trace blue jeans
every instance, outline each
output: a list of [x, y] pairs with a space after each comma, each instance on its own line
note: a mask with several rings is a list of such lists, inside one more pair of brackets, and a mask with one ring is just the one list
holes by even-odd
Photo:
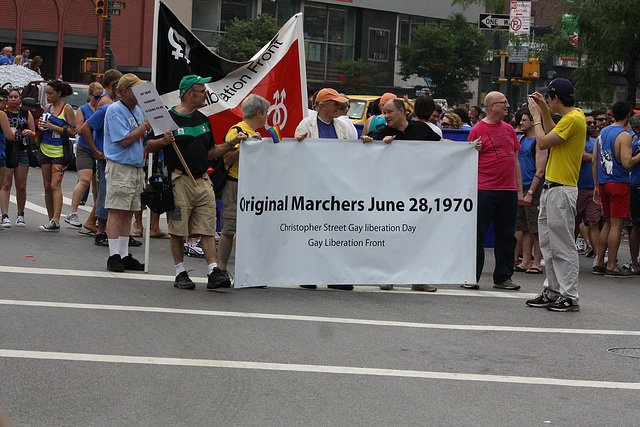
[[514, 265], [514, 254], [516, 243], [516, 239], [514, 234], [517, 216], [518, 199], [516, 191], [502, 191], [478, 190], [477, 247], [476, 278], [479, 282], [484, 264], [484, 251], [483, 240], [491, 222], [493, 221], [495, 244], [494, 252], [495, 258], [495, 266], [493, 277], [494, 284], [500, 284], [512, 277]]
[[106, 189], [106, 179], [105, 175], [106, 161], [96, 161], [97, 169], [97, 184], [98, 196], [96, 204], [96, 217], [103, 220], [107, 220], [108, 216], [108, 211], [105, 207]]

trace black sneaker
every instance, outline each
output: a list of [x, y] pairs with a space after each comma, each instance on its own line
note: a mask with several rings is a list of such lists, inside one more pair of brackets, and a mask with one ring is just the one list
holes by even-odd
[[125, 268], [123, 261], [120, 255], [116, 254], [109, 257], [107, 263], [107, 268], [109, 271], [116, 272], [124, 272]]
[[355, 286], [351, 285], [328, 285], [327, 287], [331, 289], [348, 290], [353, 290]]
[[94, 239], [94, 244], [100, 246], [107, 246], [108, 248], [108, 238], [106, 232], [101, 232], [97, 234], [96, 235]]
[[548, 298], [545, 296], [544, 292], [532, 299], [526, 301], [526, 305], [533, 307], [537, 307], [544, 308], [548, 307], [554, 304], [556, 302], [555, 301]]
[[195, 289], [196, 285], [195, 284], [189, 277], [187, 272], [185, 271], [184, 271], [177, 275], [173, 286], [182, 289]]
[[220, 288], [230, 288], [231, 282], [226, 270], [222, 270], [218, 267], [215, 267], [212, 272], [208, 277], [207, 290], [214, 290]]
[[497, 284], [494, 283], [493, 286], [495, 288], [509, 290], [518, 290], [521, 288], [520, 285], [515, 284], [511, 279], [509, 279], [501, 283]]
[[302, 288], [309, 289], [316, 289], [317, 287], [317, 285], [298, 285]]
[[562, 312], [572, 312], [581, 310], [579, 304], [574, 304], [572, 300], [565, 297], [561, 297], [551, 305], [546, 308], [551, 311]]
[[468, 283], [464, 283], [466, 284], [461, 284], [460, 287], [467, 289], [471, 289], [475, 290], [479, 289], [479, 285], [478, 284]]
[[140, 271], [144, 271], [144, 264], [142, 264], [137, 260], [129, 253], [126, 257], [122, 258], [123, 266], [124, 264], [124, 269], [129, 270]]
[[129, 236], [128, 246], [131, 247], [137, 247], [142, 246], [142, 242], [134, 239], [132, 236]]

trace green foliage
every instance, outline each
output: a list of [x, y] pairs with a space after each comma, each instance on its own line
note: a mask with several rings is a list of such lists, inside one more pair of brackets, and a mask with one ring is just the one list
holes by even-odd
[[263, 14], [255, 18], [248, 21], [246, 21], [235, 18], [227, 25], [227, 31], [224, 35], [216, 37], [216, 53], [221, 56], [227, 59], [240, 62], [248, 60], [275, 36], [279, 29], [274, 18], [267, 14]]
[[363, 94], [370, 93], [371, 90], [381, 84], [387, 76], [385, 72], [377, 73], [378, 69], [376, 64], [371, 62], [367, 62], [359, 58], [358, 60], [352, 61], [344, 61], [335, 63], [335, 67], [341, 71], [345, 82], [341, 84], [343, 87], [342, 92], [350, 94]]
[[562, 27], [559, 23], [555, 32], [544, 38], [547, 55], [557, 55], [571, 53], [581, 58], [579, 67], [572, 73], [572, 78], [576, 84], [576, 95], [582, 103], [591, 104], [608, 103], [612, 102], [615, 88], [611, 85], [609, 76], [617, 76], [626, 79], [628, 86], [627, 100], [635, 106], [635, 95], [639, 80], [640, 62], [640, 8], [637, 1], [621, 0], [585, 0], [581, 2], [566, 2], [570, 14], [574, 16], [578, 34], [578, 46], [571, 45], [563, 34]]
[[435, 98], [445, 98], [452, 103], [457, 102], [467, 87], [467, 82], [478, 78], [479, 68], [485, 64], [490, 44], [476, 27], [468, 24], [463, 14], [452, 14], [444, 26], [433, 25], [414, 27], [411, 36], [411, 44], [407, 46], [398, 46], [399, 58], [401, 63], [400, 74], [405, 80], [410, 76], [428, 77], [432, 80], [431, 89], [435, 91]]

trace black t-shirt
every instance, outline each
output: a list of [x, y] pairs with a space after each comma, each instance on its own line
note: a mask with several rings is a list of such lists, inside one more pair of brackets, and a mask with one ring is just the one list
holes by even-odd
[[392, 128], [387, 125], [370, 133], [369, 136], [376, 140], [381, 140], [385, 137], [390, 135], [392, 136], [396, 136], [396, 140], [417, 140], [438, 141], [442, 138], [432, 130], [430, 126], [423, 122], [410, 120], [404, 131]]
[[[200, 177], [208, 170], [208, 151], [216, 145], [211, 130], [211, 125], [209, 120], [205, 115], [198, 111], [190, 115], [185, 115], [177, 113], [173, 107], [170, 111], [171, 116], [179, 127], [173, 131], [176, 143], [192, 174], [196, 178]], [[172, 145], [168, 145], [163, 148], [165, 163], [169, 171], [178, 170], [185, 172], [183, 166]]]

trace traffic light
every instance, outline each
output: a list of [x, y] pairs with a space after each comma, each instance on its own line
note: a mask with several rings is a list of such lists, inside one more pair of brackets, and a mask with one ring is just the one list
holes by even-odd
[[506, 81], [509, 69], [512, 81], [529, 82], [540, 78], [540, 63], [538, 58], [529, 58], [528, 63], [508, 63], [508, 56], [502, 56], [501, 75], [499, 81]]
[[107, 17], [107, 0], [96, 0], [95, 11], [96, 15], [99, 17]]
[[81, 59], [81, 73], [89, 74], [94, 75], [102, 75], [104, 72], [104, 58], [96, 58], [90, 57], [88, 58]]

